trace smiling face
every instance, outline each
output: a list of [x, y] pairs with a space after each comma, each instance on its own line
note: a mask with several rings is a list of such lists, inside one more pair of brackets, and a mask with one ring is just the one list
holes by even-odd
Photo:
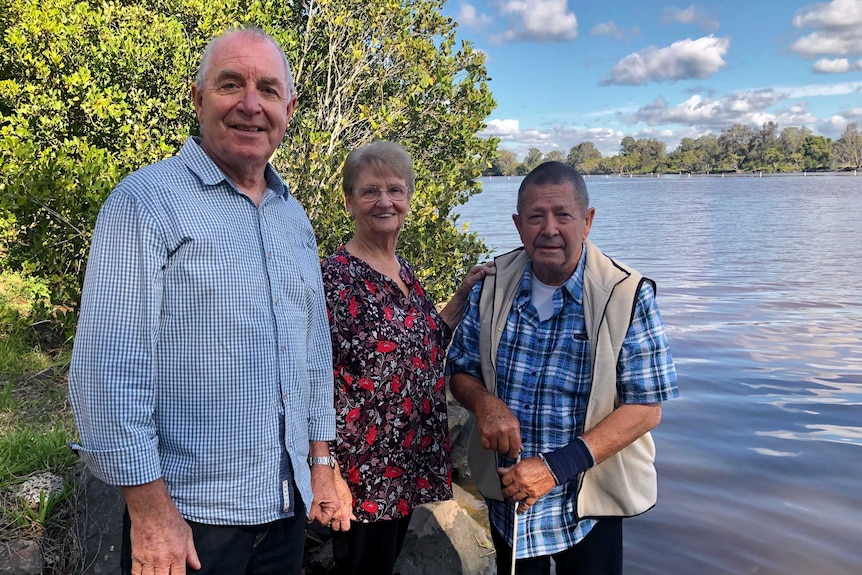
[[581, 257], [582, 245], [588, 236], [595, 211], [595, 208], [584, 209], [577, 203], [574, 184], [568, 180], [561, 183], [532, 184], [525, 187], [519, 207], [519, 213], [512, 215], [526, 252], [532, 262], [535, 275], [543, 283], [556, 286], [561, 285], [572, 275]]
[[365, 168], [356, 177], [352, 190], [345, 193], [345, 202], [348, 212], [355, 221], [355, 234], [358, 238], [368, 241], [384, 239], [394, 241], [400, 232], [409, 209], [409, 191], [406, 180], [388, 171], [381, 171], [371, 168]]
[[261, 176], [269, 159], [282, 140], [295, 105], [294, 92], [282, 54], [277, 46], [263, 38], [239, 31], [220, 38], [212, 48], [203, 85], [193, 84], [192, 95], [202, 132], [201, 146], [214, 162], [236, 183], [252, 175]]

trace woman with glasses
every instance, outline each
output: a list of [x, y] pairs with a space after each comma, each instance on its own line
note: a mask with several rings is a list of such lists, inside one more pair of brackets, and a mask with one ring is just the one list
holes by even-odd
[[447, 345], [461, 317], [470, 288], [487, 273], [494, 273], [493, 264], [473, 266], [449, 303], [438, 313], [407, 262], [397, 254], [398, 237], [409, 210], [414, 188], [414, 172], [409, 154], [397, 143], [378, 141], [350, 152], [342, 169], [345, 205], [354, 225], [354, 237], [322, 263], [333, 350], [337, 438], [334, 447], [338, 484], [343, 504], [351, 509], [336, 515], [354, 520], [333, 521], [333, 548], [338, 575], [391, 574], [405, 537], [412, 512], [415, 506], [452, 497], [449, 444], [443, 362]]

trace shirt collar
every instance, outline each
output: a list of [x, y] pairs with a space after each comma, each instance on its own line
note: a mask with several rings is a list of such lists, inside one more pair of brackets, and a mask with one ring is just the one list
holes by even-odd
[[[582, 303], [584, 280], [584, 273], [586, 262], [586, 246], [582, 244], [582, 252], [577, 266], [575, 270], [562, 286], [564, 292], [567, 292], [572, 299], [578, 304]], [[525, 298], [529, 301], [532, 285], [532, 261], [528, 260], [527, 264], [521, 277], [516, 298], [518, 300]]]
[[[213, 186], [225, 181], [230, 183], [232, 187], [237, 188], [224, 173], [203, 150], [200, 145], [201, 138], [196, 136], [190, 136], [180, 150], [179, 156], [186, 165], [199, 179], [203, 185]], [[277, 173], [270, 163], [267, 163], [265, 170], [265, 178], [268, 188], [280, 196], [285, 196], [289, 194], [289, 188]]]

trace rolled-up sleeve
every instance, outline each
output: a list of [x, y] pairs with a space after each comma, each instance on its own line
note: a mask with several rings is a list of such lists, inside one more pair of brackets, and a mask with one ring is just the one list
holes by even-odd
[[479, 337], [480, 327], [479, 308], [478, 303], [484, 281], [479, 281], [472, 288], [467, 301], [461, 321], [455, 330], [448, 352], [445, 369], [445, 375], [463, 372], [481, 380], [481, 363], [479, 353]]
[[158, 228], [140, 203], [130, 195], [115, 191], [104, 204], [96, 224], [84, 282], [78, 327], [74, 345], [69, 377], [70, 396], [82, 444], [73, 446], [98, 478], [112, 485], [138, 485], [158, 479], [162, 475], [154, 419], [155, 390], [153, 378], [153, 347], [157, 333], [162, 284], [162, 266], [166, 256], [165, 245]]
[[645, 404], [659, 402], [678, 397], [679, 393], [675, 368], [651, 282], [642, 282], [631, 324], [623, 342], [617, 365], [618, 392], [623, 403]]
[[312, 302], [310, 329], [311, 333], [308, 362], [309, 366], [310, 392], [308, 431], [310, 441], [331, 441], [335, 439], [335, 411], [333, 405], [334, 388], [331, 340], [325, 301], [321, 274], [319, 266], [314, 266], [318, 284], [317, 293], [322, 295]]

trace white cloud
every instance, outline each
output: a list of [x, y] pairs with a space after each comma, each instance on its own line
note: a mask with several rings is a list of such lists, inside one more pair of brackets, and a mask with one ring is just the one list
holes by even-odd
[[456, 18], [456, 21], [463, 26], [471, 28], [482, 28], [493, 20], [491, 17], [485, 14], [479, 14], [474, 6], [470, 4], [462, 3], [460, 10]]
[[719, 29], [719, 22], [705, 13], [691, 5], [688, 9], [681, 9], [677, 7], [667, 7], [664, 11], [661, 22], [664, 24], [670, 23], [693, 24], [699, 24], [703, 30], [711, 31]]
[[776, 86], [772, 88], [775, 90], [784, 93], [790, 98], [803, 98], [846, 95], [856, 93], [862, 93], [862, 82], [842, 82], [844, 83], [826, 84], [813, 84], [794, 86]]
[[623, 135], [621, 131], [608, 128], [593, 128], [587, 129], [556, 125], [548, 129], [541, 130], [532, 128], [520, 130], [518, 120], [492, 120], [487, 123], [488, 127], [479, 135], [486, 137], [492, 136], [501, 139], [501, 147], [509, 150], [522, 158], [530, 148], [537, 148], [546, 153], [556, 149], [567, 154], [573, 145], [586, 141], [590, 141], [605, 155], [616, 153]]
[[625, 33], [612, 21], [601, 23], [596, 25], [590, 30], [590, 34], [594, 36], [611, 36], [621, 41], [625, 37]]
[[838, 59], [822, 59], [817, 61], [813, 66], [813, 71], [821, 73], [843, 73], [847, 72], [852, 68], [847, 58], [840, 58]]
[[671, 46], [663, 48], [650, 47], [625, 57], [611, 70], [610, 76], [601, 80], [600, 85], [618, 84], [639, 86], [649, 82], [661, 82], [696, 78], [701, 79], [710, 77], [726, 64], [723, 58], [731, 44], [728, 38], [718, 38], [710, 35], [695, 40], [687, 39], [675, 42]]
[[487, 122], [487, 126], [483, 132], [485, 135], [489, 135], [503, 137], [513, 134], [517, 134], [519, 131], [519, 120], [510, 119], [500, 120], [495, 119]]
[[790, 48], [801, 56], [809, 59], [819, 56], [833, 55], [844, 56], [862, 54], [862, 0], [833, 0], [827, 3], [823, 2], [807, 6], [799, 10], [792, 21], [796, 28], [812, 28], [814, 31], [796, 40]]
[[492, 39], [498, 42], [530, 41], [539, 43], [571, 41], [577, 37], [577, 19], [574, 13], [568, 11], [566, 0], [506, 0], [501, 4], [500, 11], [502, 15], [507, 15], [511, 18], [510, 27], [506, 32]]
[[772, 120], [783, 126], [795, 126], [810, 125], [818, 119], [808, 112], [806, 103], [795, 103], [782, 110], [772, 111], [769, 110], [790, 96], [767, 87], [763, 89], [738, 92], [725, 98], [715, 99], [695, 95], [675, 106], [671, 106], [661, 97], [641, 108], [628, 120], [633, 123], [643, 122], [650, 126], [664, 126], [670, 124], [676, 124], [720, 131], [736, 123], [759, 126]]
[[855, 62], [850, 62], [847, 58], [829, 59], [824, 58], [817, 61], [812, 67], [815, 72], [830, 74], [838, 74], [853, 71], [862, 71], [862, 59]]

